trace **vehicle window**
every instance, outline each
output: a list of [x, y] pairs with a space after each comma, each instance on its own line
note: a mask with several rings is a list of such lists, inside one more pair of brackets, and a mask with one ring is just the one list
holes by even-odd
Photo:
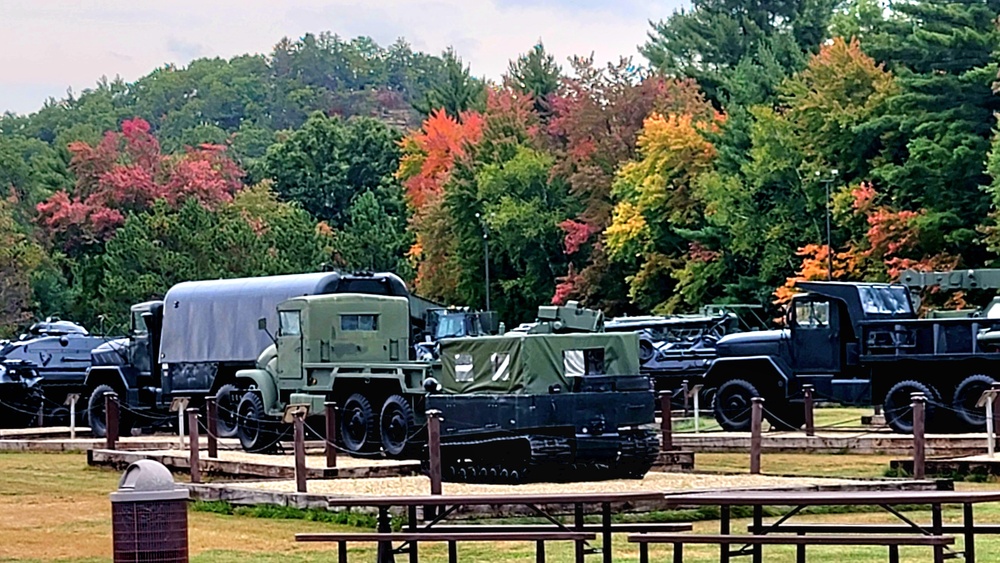
[[367, 314], [351, 314], [347, 315], [341, 315], [341, 330], [346, 331], [373, 331], [377, 330], [377, 315]]
[[438, 324], [435, 336], [438, 340], [446, 338], [465, 336], [464, 315], [458, 314], [443, 314], [438, 317]]
[[301, 320], [300, 311], [279, 311], [279, 336], [301, 336]]
[[492, 381], [509, 381], [510, 377], [510, 354], [506, 353], [494, 353], [491, 355], [492, 377]]
[[605, 375], [605, 360], [603, 348], [591, 348], [593, 349], [571, 350], [567, 350], [563, 352], [564, 365], [564, 373], [566, 377], [582, 376]]
[[148, 333], [148, 329], [144, 320], [142, 311], [134, 311], [132, 314], [132, 333], [136, 335], [144, 335]]
[[900, 287], [870, 286], [859, 286], [859, 293], [865, 313], [870, 314], [888, 314], [892, 315], [903, 314], [913, 314], [906, 288]]
[[795, 304], [795, 318], [796, 324], [799, 328], [812, 329], [825, 328], [829, 326], [829, 313], [830, 303], [825, 301], [820, 302], [808, 301], [800, 301]]
[[455, 378], [457, 382], [469, 382], [473, 380], [473, 360], [471, 354], [455, 354]]

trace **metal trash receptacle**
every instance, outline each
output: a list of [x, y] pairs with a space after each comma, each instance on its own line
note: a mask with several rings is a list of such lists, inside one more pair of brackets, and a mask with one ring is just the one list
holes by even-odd
[[188, 536], [187, 513], [188, 490], [176, 485], [168, 469], [160, 463], [152, 460], [140, 460], [129, 465], [120, 480], [118, 490], [110, 495], [112, 504], [113, 550], [115, 563], [188, 563]]

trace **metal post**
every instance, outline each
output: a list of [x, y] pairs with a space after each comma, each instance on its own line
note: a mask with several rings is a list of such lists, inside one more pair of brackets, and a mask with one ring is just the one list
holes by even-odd
[[105, 416], [106, 438], [106, 448], [110, 450], [115, 449], [119, 431], [119, 405], [117, 393], [112, 392], [107, 392], [104, 394], [105, 402]]
[[700, 386], [696, 384], [692, 398], [693, 398], [694, 418], [694, 429], [695, 433], [700, 433]]
[[73, 394], [69, 395], [70, 409], [70, 439], [75, 441], [76, 437], [76, 404], [79, 398], [79, 394]]
[[661, 391], [659, 395], [661, 415], [661, 452], [665, 452], [673, 450], [672, 436], [671, 403], [671, 391]]
[[206, 425], [208, 456], [210, 458], [218, 458], [218, 442], [217, 438], [218, 434], [218, 407], [215, 396], [209, 396], [205, 398], [206, 410]]
[[307, 493], [307, 472], [305, 452], [305, 443], [304, 415], [300, 412], [296, 412], [293, 419], [294, 435], [294, 453], [295, 475], [297, 492], [302, 493]]
[[831, 231], [830, 186], [832, 179], [825, 182], [826, 186], [826, 235], [828, 259], [827, 261], [828, 269], [828, 280], [832, 280], [833, 268], [833, 255]]
[[44, 405], [39, 405], [37, 415], [37, 423], [38, 427], [44, 426]]
[[992, 396], [989, 401], [988, 399], [985, 404], [986, 414], [987, 448], [989, 457], [993, 458], [995, 454], [995, 430], [993, 416], [994, 406]]
[[751, 414], [751, 437], [750, 460], [750, 474], [760, 474], [761, 468], [761, 437], [764, 399], [760, 397], [752, 397]]
[[682, 383], [683, 415], [685, 417], [689, 416], [689, 380], [683, 380]]
[[186, 409], [188, 424], [190, 448], [189, 449], [191, 483], [200, 483], [200, 448], [199, 425], [198, 421], [199, 409], [192, 407]]
[[923, 479], [925, 476], [925, 409], [926, 397], [921, 393], [914, 393], [911, 395], [912, 403], [913, 431], [913, 442], [914, 446], [913, 461], [913, 474], [915, 479]]
[[325, 442], [326, 464], [327, 468], [335, 468], [337, 464], [336, 437], [336, 402], [325, 402], [326, 428], [326, 438]]
[[441, 411], [431, 409], [426, 412], [428, 428], [429, 468], [432, 495], [442, 495], [442, 483], [440, 441], [440, 433]]
[[[993, 422], [994, 432], [1000, 431], [1000, 382], [994, 382], [991, 386], [991, 390], [994, 390], [993, 405]], [[993, 444], [996, 444], [995, 440]]]
[[179, 449], [182, 450], [185, 448], [185, 441], [184, 437], [185, 433], [184, 426], [184, 417], [185, 409], [181, 408], [182, 409], [178, 409], [178, 429]]
[[805, 429], [806, 435], [811, 437], [815, 435], [814, 420], [814, 400], [813, 396], [814, 390], [814, 385], [807, 384], [803, 386], [805, 417]]

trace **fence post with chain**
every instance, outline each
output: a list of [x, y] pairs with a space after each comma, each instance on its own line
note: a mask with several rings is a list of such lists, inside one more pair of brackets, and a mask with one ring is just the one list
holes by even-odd
[[206, 424], [208, 458], [218, 458], [218, 407], [215, 396], [209, 396], [205, 398], [206, 412]]
[[926, 397], [921, 393], [911, 393], [912, 407], [913, 431], [913, 474], [915, 479], [923, 479], [925, 475], [925, 411]]
[[192, 407], [186, 409], [188, 425], [189, 441], [189, 454], [191, 483], [201, 483], [200, 472], [200, 447], [199, 424], [198, 418], [199, 414], [199, 409]]
[[659, 395], [661, 415], [661, 452], [668, 452], [673, 450], [672, 435], [672, 419], [671, 412], [672, 408], [671, 391], [661, 391]]
[[815, 436], [814, 411], [814, 386], [806, 383], [803, 387], [805, 418], [805, 428], [806, 436]]
[[119, 427], [119, 402], [117, 394], [113, 392], [104, 392], [105, 406], [106, 449], [114, 450], [118, 439]]
[[296, 486], [297, 492], [302, 493], [307, 493], [307, 471], [305, 451], [305, 443], [304, 412], [299, 411], [294, 413], [293, 417], [294, 439], [294, 462]]
[[750, 459], [750, 473], [756, 475], [761, 473], [761, 440], [764, 398], [758, 397], [753, 397], [751, 407], [751, 436]]
[[326, 436], [325, 444], [326, 464], [327, 468], [337, 468], [336, 435], [336, 402], [329, 401], [324, 403], [325, 410]]
[[440, 441], [440, 435], [441, 411], [432, 409], [426, 411], [428, 430], [429, 466], [431, 495], [442, 495], [442, 475]]

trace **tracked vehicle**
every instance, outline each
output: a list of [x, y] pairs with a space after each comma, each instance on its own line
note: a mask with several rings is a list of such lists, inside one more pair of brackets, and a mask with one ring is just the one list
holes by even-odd
[[443, 412], [441, 440], [446, 479], [494, 482], [640, 477], [650, 468], [657, 452], [657, 436], [642, 426], [653, 423], [654, 396], [648, 378], [639, 374], [638, 337], [633, 333], [601, 333], [602, 314], [577, 307], [540, 307], [539, 321], [525, 332], [440, 340], [440, 361], [416, 361], [407, 357], [409, 329], [406, 300], [390, 296], [335, 294], [295, 298], [278, 305], [279, 326], [274, 345], [262, 355], [255, 370], [240, 370], [236, 376], [248, 388], [239, 405], [239, 438], [248, 451], [272, 451], [286, 430], [280, 418], [288, 405], [307, 405], [310, 414], [322, 414], [326, 400], [340, 404], [338, 442], [352, 454], [426, 458], [425, 411], [432, 408]]

